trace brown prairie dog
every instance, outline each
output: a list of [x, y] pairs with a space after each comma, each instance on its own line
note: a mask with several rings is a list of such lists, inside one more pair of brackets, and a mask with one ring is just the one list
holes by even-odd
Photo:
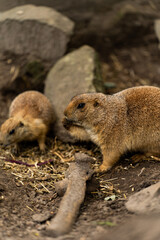
[[2, 125], [0, 131], [0, 137], [3, 144], [5, 146], [12, 144], [15, 144], [15, 147], [18, 147], [18, 143], [22, 141], [28, 141], [37, 140], [41, 151], [45, 151], [45, 138], [51, 124], [55, 121], [55, 117], [53, 109], [51, 104], [49, 100], [41, 93], [37, 91], [27, 91], [20, 94], [15, 98], [11, 104], [9, 111], [9, 118]]
[[99, 170], [101, 171], [105, 171], [111, 167], [117, 162], [121, 155], [128, 151], [137, 151], [154, 154], [160, 153], [160, 88], [148, 86], [142, 87], [135, 87], [124, 90], [113, 95], [105, 95], [101, 93], [89, 93], [78, 95], [72, 98], [71, 101], [64, 112], [65, 117], [63, 120], [64, 127], [69, 131], [71, 135], [81, 140], [91, 140], [100, 147], [103, 157], [103, 162]]

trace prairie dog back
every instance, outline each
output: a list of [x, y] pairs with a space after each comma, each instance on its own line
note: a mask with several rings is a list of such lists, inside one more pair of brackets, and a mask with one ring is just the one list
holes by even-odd
[[86, 93], [73, 97], [64, 112], [65, 117], [63, 120], [64, 125], [71, 135], [80, 140], [91, 140], [95, 143], [100, 146], [103, 156], [103, 162], [100, 168], [101, 172], [108, 169], [119, 159], [121, 155], [127, 151], [139, 151], [147, 153], [160, 153], [160, 87], [144, 86], [142, 87], [135, 87], [124, 90], [113, 95], [105, 95], [101, 93]]
[[32, 118], [38, 118], [43, 119], [43, 121], [47, 124], [49, 124], [55, 121], [56, 118], [55, 115], [52, 105], [48, 99], [41, 93], [37, 91], [27, 91], [20, 94], [13, 100], [9, 109], [9, 117], [12, 117], [16, 115], [20, 115], [21, 117], [25, 117], [28, 115], [32, 116]]
[[1, 129], [1, 139], [2, 143], [6, 146], [11, 144], [15, 144], [16, 148], [18, 147], [18, 143], [22, 141], [29, 141], [36, 140], [38, 141], [40, 150], [43, 151], [45, 150], [45, 140], [47, 132], [50, 128], [51, 124], [53, 124], [56, 119], [54, 111], [52, 106], [49, 100], [41, 93], [37, 91], [27, 91], [20, 94], [15, 98], [11, 104], [9, 111], [9, 118], [2, 124]]

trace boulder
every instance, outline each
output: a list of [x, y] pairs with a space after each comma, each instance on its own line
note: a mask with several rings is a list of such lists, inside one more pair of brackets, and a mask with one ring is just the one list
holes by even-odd
[[57, 114], [57, 124], [55, 128], [55, 133], [59, 139], [66, 142], [69, 141], [75, 141], [70, 136], [63, 126], [61, 122], [63, 117], [63, 113], [65, 108], [69, 102], [71, 98], [75, 95], [86, 92], [94, 92], [98, 91], [103, 92], [103, 84], [100, 72], [100, 69], [97, 54], [94, 49], [88, 46], [82, 46], [82, 47], [68, 54], [58, 61], [53, 67], [49, 73], [45, 82], [45, 89], [44, 93], [50, 100], [53, 104], [55, 110]]
[[84, 0], [80, 1], [76, 0], [69, 0], [67, 1], [61, 0], [8, 0], [0, 0], [0, 12], [18, 5], [31, 4], [47, 6], [51, 7], [55, 9], [73, 20], [76, 24], [76, 25], [73, 37], [71, 38], [71, 42], [70, 46], [76, 48], [85, 44], [89, 44], [100, 52], [104, 59], [108, 60], [108, 56], [111, 51], [117, 47], [135, 46], [135, 44], [143, 45], [151, 41], [151, 38], [153, 34], [153, 23], [155, 19], [160, 18], [160, 14], [159, 7], [158, 3], [151, 4], [150, 2], [143, 3], [143, 1], [107, 0]]
[[64, 55], [69, 38], [73, 31], [74, 23], [66, 17], [51, 8], [41, 6], [37, 7], [33, 5], [23, 5], [25, 6], [16, 7], [0, 14], [0, 52], [9, 52], [20, 55], [25, 55], [36, 58], [52, 61], [52, 63], [56, 62], [60, 57]]
[[134, 212], [140, 214], [147, 214], [152, 212], [159, 213], [160, 213], [160, 182], [157, 183], [140, 191], [129, 197], [129, 198], [126, 204], [126, 207], [129, 211]]

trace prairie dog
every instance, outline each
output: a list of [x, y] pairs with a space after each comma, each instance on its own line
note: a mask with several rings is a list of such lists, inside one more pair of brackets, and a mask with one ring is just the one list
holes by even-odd
[[121, 155], [128, 151], [137, 151], [154, 154], [160, 153], [160, 87], [142, 86], [140, 87], [135, 87], [124, 90], [113, 95], [105, 95], [101, 93], [86, 93], [73, 97], [64, 112], [65, 117], [63, 120], [64, 127], [69, 131], [71, 135], [80, 140], [91, 140], [100, 147], [103, 157], [103, 162], [98, 170], [105, 171], [111, 167], [117, 162]]
[[11, 145], [9, 144], [14, 144], [17, 149], [19, 142], [26, 140], [28, 141], [37, 140], [41, 151], [45, 151], [45, 138], [51, 124], [55, 121], [55, 117], [53, 109], [51, 104], [49, 100], [41, 93], [37, 91], [27, 91], [20, 94], [13, 100], [9, 109], [9, 118], [1, 125], [0, 134], [0, 139], [4, 146]]

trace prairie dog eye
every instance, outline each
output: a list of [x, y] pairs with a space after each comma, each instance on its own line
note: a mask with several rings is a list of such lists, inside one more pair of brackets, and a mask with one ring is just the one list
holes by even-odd
[[21, 122], [20, 121], [19, 127], [23, 127], [25, 125]]
[[11, 135], [15, 133], [15, 129], [12, 129], [9, 133], [9, 135]]
[[85, 104], [86, 103], [80, 103], [77, 107], [77, 109], [81, 109], [84, 108]]

